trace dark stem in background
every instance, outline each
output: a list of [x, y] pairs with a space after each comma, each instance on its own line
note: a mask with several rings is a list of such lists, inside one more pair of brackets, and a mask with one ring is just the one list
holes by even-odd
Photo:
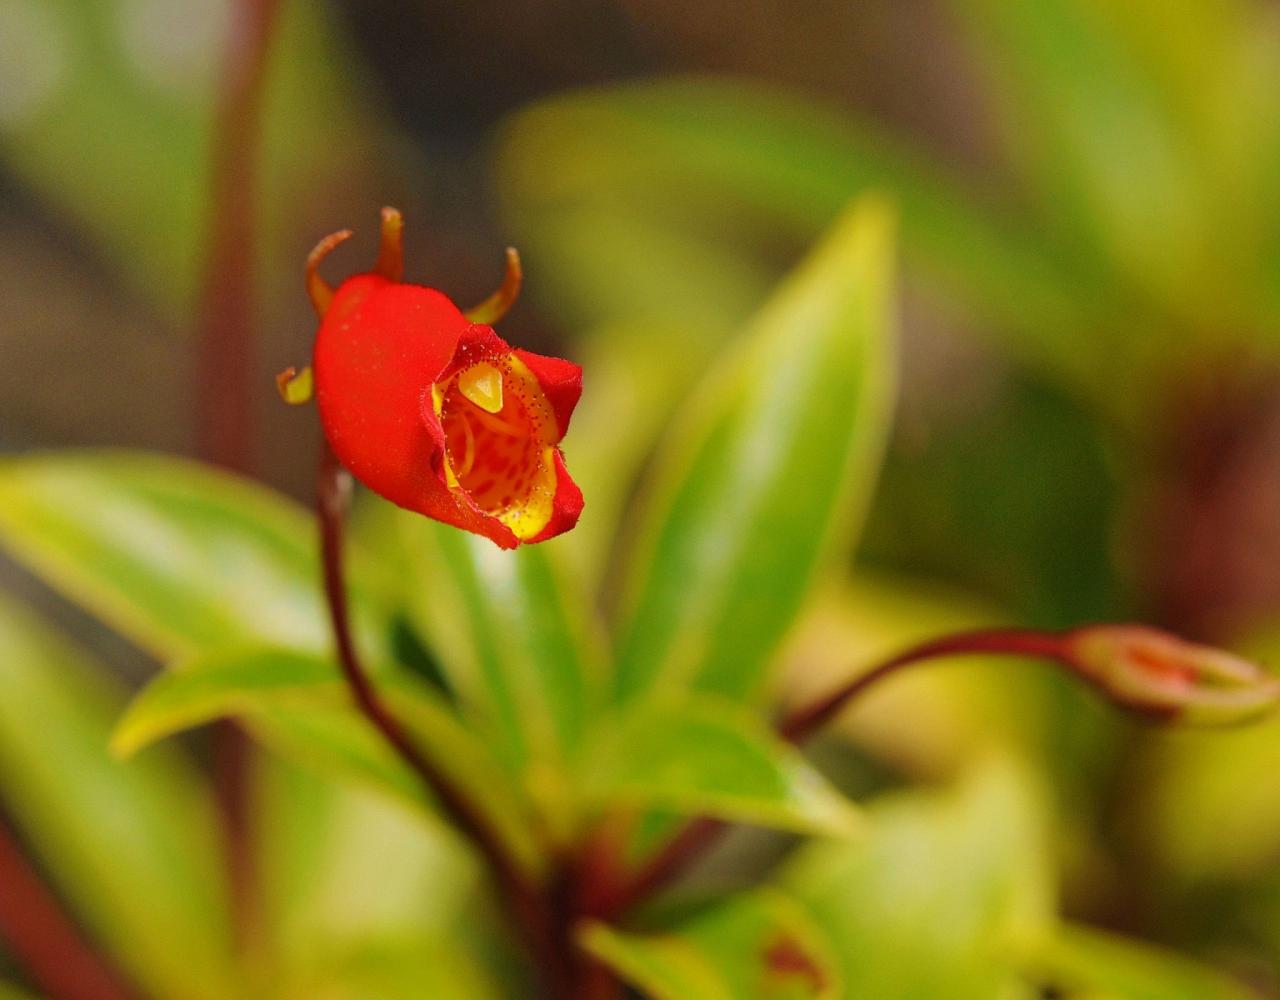
[[248, 472], [252, 465], [254, 383], [254, 287], [260, 121], [269, 44], [279, 5], [277, 0], [239, 0], [225, 58], [222, 80], [211, 137], [211, 170], [202, 286], [198, 302], [195, 386], [197, 447], [202, 457], [235, 471]]
[[323, 442], [316, 494], [320, 533], [324, 588], [339, 665], [358, 709], [432, 793], [444, 813], [479, 852], [494, 877], [503, 900], [529, 946], [535, 967], [546, 976], [548, 996], [571, 997], [569, 961], [561, 922], [551, 910], [547, 897], [518, 869], [483, 815], [414, 743], [379, 696], [359, 658], [352, 634], [344, 578], [343, 536], [350, 491], [350, 479], [329, 446]]
[[[868, 688], [908, 665], [943, 657], [980, 654], [1006, 655], [1054, 660], [1073, 670], [1078, 669], [1065, 652], [1064, 636], [1027, 629], [994, 629], [961, 633], [925, 642], [888, 659], [827, 695], [792, 712], [777, 724], [778, 733], [789, 742], [801, 744]], [[731, 824], [705, 817], [690, 821], [631, 878], [620, 885], [602, 887], [583, 905], [591, 914], [608, 918], [622, 914], [670, 884], [701, 858], [717, 843]]]
[[584, 960], [581, 973], [576, 981], [574, 1000], [620, 1000], [625, 996], [624, 987], [609, 967], [592, 959]]
[[0, 821], [0, 931], [8, 948], [41, 990], [60, 1000], [130, 1000], [134, 995], [94, 951], [64, 914], [58, 901], [46, 887], [24, 856], [4, 823]]
[[[253, 439], [255, 229], [261, 110], [269, 44], [279, 7], [277, 0], [240, 0], [235, 7], [211, 135], [211, 169], [202, 285], [197, 307], [197, 351], [194, 387], [197, 450], [201, 458], [237, 472], [251, 472]], [[214, 728], [215, 789], [223, 821], [229, 882], [238, 939], [243, 944], [251, 934], [254, 906], [254, 870], [250, 845], [248, 775], [250, 747], [246, 734], [232, 721]]]

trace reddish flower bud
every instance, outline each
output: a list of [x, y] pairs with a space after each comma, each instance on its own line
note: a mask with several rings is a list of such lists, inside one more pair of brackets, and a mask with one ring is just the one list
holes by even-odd
[[1064, 656], [1074, 667], [1115, 701], [1142, 712], [1203, 724], [1228, 724], [1247, 721], [1276, 707], [1280, 699], [1280, 680], [1249, 661], [1218, 649], [1186, 641], [1154, 628], [1134, 625], [1099, 625], [1077, 629], [1064, 638]]
[[570, 362], [514, 349], [476, 317], [496, 322], [513, 300], [520, 281], [518, 258], [509, 250], [507, 279], [498, 293], [467, 315], [438, 290], [400, 282], [400, 216], [392, 210], [383, 210], [383, 246], [376, 271], [350, 277], [333, 292], [315, 273], [320, 260], [346, 236], [339, 233], [318, 245], [308, 265], [308, 286], [321, 318], [313, 359], [315, 394], [324, 431], [335, 454], [359, 481], [397, 505], [487, 537], [504, 548], [547, 539], [573, 528], [583, 506], [582, 494], [569, 475], [558, 447], [581, 392], [581, 368]]

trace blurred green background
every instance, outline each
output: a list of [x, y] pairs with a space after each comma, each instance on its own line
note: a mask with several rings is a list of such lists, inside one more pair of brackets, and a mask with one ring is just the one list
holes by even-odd
[[[997, 621], [1044, 626], [1139, 618], [1273, 662], [1280, 647], [1280, 7], [1271, 0], [871, 0], [851, 3], [577, 2], [435, 4], [426, 0], [286, 2], [270, 43], [259, 192], [253, 471], [269, 484], [305, 497], [314, 464], [314, 416], [279, 405], [270, 376], [307, 358], [314, 324], [300, 284], [302, 258], [320, 235], [350, 225], [358, 235], [335, 268], [372, 259], [378, 205], [398, 205], [408, 217], [408, 275], [471, 304], [497, 286], [506, 243], [524, 255], [526, 295], [502, 327], [508, 341], [580, 360], [588, 388], [565, 450], [589, 500], [582, 524], [564, 546], [607, 610], [618, 601], [614, 570], [632, 543], [625, 511], [669, 415], [773, 286], [855, 195], [874, 190], [894, 204], [900, 224], [900, 390], [888, 452], [861, 543], [791, 637], [779, 698], [794, 701], [879, 654], [944, 629]], [[0, 447], [120, 445], [192, 454], [196, 321], [219, 74], [240, 6], [227, 0], [0, 0]], [[866, 700], [818, 750], [818, 758], [851, 793], [951, 780], [995, 744], [1029, 762], [1052, 829], [1046, 848], [1067, 916], [1213, 962], [1270, 998], [1280, 987], [1280, 723], [1224, 734], [1172, 733], [1133, 723], [1050, 673], [973, 663], [901, 680]], [[0, 580], [87, 641], [128, 680], [148, 673], [146, 662], [5, 561]]]

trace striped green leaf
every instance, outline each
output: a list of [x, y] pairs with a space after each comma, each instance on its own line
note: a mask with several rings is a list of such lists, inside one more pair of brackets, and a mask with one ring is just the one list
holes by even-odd
[[[320, 762], [332, 769], [371, 781], [396, 797], [420, 806], [425, 794], [422, 781], [353, 707], [337, 666], [327, 658], [297, 651], [253, 649], [212, 654], [183, 665], [183, 669], [157, 677], [135, 699], [116, 727], [111, 744], [118, 753], [132, 753], [165, 736], [224, 716], [239, 715], [266, 741], [309, 764]], [[516, 793], [487, 748], [423, 684], [406, 675], [381, 677], [379, 683], [386, 703], [444, 774], [475, 802], [515, 855], [530, 868], [537, 867], [536, 851]]]
[[[0, 462], [0, 541], [46, 581], [164, 661], [190, 657], [207, 650], [261, 643], [319, 651], [328, 649], [331, 639], [320, 593], [316, 533], [311, 516], [302, 507], [260, 486], [200, 464], [172, 457], [119, 451], [64, 451], [7, 458]], [[352, 566], [354, 608], [368, 643], [381, 638], [379, 603], [370, 567], [355, 554]]]
[[827, 237], [755, 317], [738, 352], [711, 371], [689, 410], [675, 421], [657, 463], [654, 497], [644, 515], [619, 634], [614, 696], [624, 702], [663, 688], [696, 687], [741, 697], [757, 692], [776, 646], [791, 623], [819, 569], [847, 550], [869, 498], [884, 439], [892, 397], [891, 242], [889, 210], [879, 201], [865, 201], [848, 210]]
[[777, 891], [763, 890], [717, 902], [665, 922], [648, 933], [622, 931], [597, 922], [585, 925], [578, 937], [582, 947], [647, 996], [657, 1000], [740, 1000], [747, 998], [778, 1000], [832, 1000], [842, 997], [837, 967], [823, 932], [800, 907]]
[[270, 756], [256, 770], [258, 871], [262, 896], [260, 936], [273, 967], [276, 996], [343, 998], [431, 997], [484, 1000], [500, 995], [494, 985], [506, 970], [493, 960], [492, 944], [505, 929], [484, 892], [484, 871], [458, 840], [445, 835], [418, 812], [360, 785], [333, 781]]
[[717, 697], [703, 696], [682, 704], [646, 703], [602, 719], [583, 759], [581, 787], [588, 808], [624, 807], [658, 809], [669, 814], [711, 817], [809, 833], [848, 834], [859, 828], [859, 813], [791, 746], [779, 739], [752, 711]]
[[93, 936], [148, 994], [183, 1000], [207, 1000], [244, 994], [232, 971], [228, 900], [222, 878], [219, 826], [214, 806], [196, 768], [175, 747], [165, 747], [137, 762], [125, 764], [107, 754], [107, 735], [125, 697], [101, 668], [8, 600], [0, 600], [0, 802], [38, 855], [62, 895]]
[[856, 840], [813, 844], [800, 851], [782, 871], [781, 880], [831, 937], [839, 963], [846, 996], [876, 1000], [981, 1000], [1016, 995], [1025, 982], [1019, 956], [1053, 929], [1053, 900], [1041, 794], [1032, 775], [1009, 758], [990, 758], [951, 790], [897, 793], [867, 807], [869, 834]]
[[[767, 240], [774, 250], [779, 236], [801, 243], [816, 239], [850, 199], [869, 188], [889, 192], [900, 209], [905, 263], [941, 293], [969, 308], [979, 327], [1003, 338], [1021, 357], [1085, 390], [1114, 364], [1114, 352], [1101, 349], [1116, 332], [1106, 289], [991, 199], [985, 199], [882, 131], [807, 97], [748, 82], [702, 78], [649, 81], [576, 92], [536, 104], [511, 119], [504, 133], [498, 175], [508, 213], [530, 261], [556, 293], [549, 300], [583, 328], [623, 320], [683, 325], [692, 344], [717, 341], [752, 302], [748, 282], [767, 255], [751, 247]], [[603, 249], [596, 233], [611, 233]]]
[[505, 761], [553, 811], [562, 811], [564, 789], [556, 787], [565, 765], [578, 748], [600, 685], [599, 651], [593, 624], [584, 618], [589, 602], [556, 559], [555, 541], [504, 552], [487, 540], [417, 516], [398, 513], [410, 582], [405, 594], [411, 610], [429, 637], [460, 700]]
[[1062, 928], [1030, 957], [1029, 971], [1039, 981], [1054, 989], [1058, 995], [1106, 1000], [1259, 1000], [1259, 994], [1224, 973], [1169, 950], [1081, 926], [1068, 926]]

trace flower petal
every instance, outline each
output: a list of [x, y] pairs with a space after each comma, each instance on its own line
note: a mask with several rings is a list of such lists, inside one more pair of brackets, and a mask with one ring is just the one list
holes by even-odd
[[552, 513], [549, 521], [539, 533], [527, 541], [532, 543], [541, 542], [572, 529], [576, 525], [584, 505], [584, 499], [581, 490], [569, 475], [561, 451], [557, 447], [554, 451], [554, 465], [556, 481], [556, 491], [553, 498]]
[[582, 370], [580, 366], [566, 360], [537, 354], [517, 348], [515, 353], [536, 377], [554, 412], [558, 427], [557, 443], [566, 433], [573, 412], [579, 400], [582, 390]]
[[444, 435], [433, 436], [419, 415], [422, 397], [456, 353], [457, 342], [468, 325], [458, 308], [441, 292], [419, 286], [392, 283], [378, 276], [366, 274], [351, 278], [340, 287], [321, 324], [314, 350], [315, 396], [325, 433], [339, 459], [359, 481], [398, 505], [421, 511], [432, 482], [439, 482]]

